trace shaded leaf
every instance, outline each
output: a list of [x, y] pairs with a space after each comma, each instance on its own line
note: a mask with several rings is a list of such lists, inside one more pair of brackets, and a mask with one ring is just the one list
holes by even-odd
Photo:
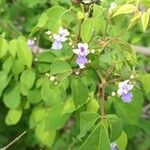
[[93, 34], [94, 28], [94, 26], [93, 19], [89, 18], [87, 19], [85, 19], [82, 24], [81, 27], [81, 35], [82, 41], [88, 43], [91, 39]]
[[74, 102], [76, 107], [79, 105], [81, 105], [87, 101], [88, 95], [88, 89], [86, 85], [85, 85], [81, 79], [82, 78], [77, 77], [73, 77], [71, 80], [71, 89]]
[[113, 17], [118, 15], [131, 13], [135, 12], [137, 9], [137, 7], [135, 5], [131, 4], [125, 4], [121, 6], [114, 12]]
[[144, 33], [148, 25], [149, 21], [149, 13], [148, 12], [144, 12], [141, 17], [142, 25]]
[[19, 90], [19, 86], [16, 85], [13, 89], [9, 90], [7, 90], [4, 94], [4, 99], [3, 100], [5, 104], [8, 108], [14, 109], [18, 107], [20, 103], [21, 98]]
[[19, 108], [15, 109], [11, 109], [9, 110], [5, 119], [6, 124], [9, 125], [14, 125], [18, 123], [22, 115], [22, 110]]
[[24, 64], [25, 65], [29, 68], [31, 68], [32, 62], [32, 54], [31, 50], [27, 45], [26, 40], [22, 37], [21, 36], [18, 40], [18, 49], [20, 50], [17, 51], [17, 55], [21, 62], [22, 61]]
[[80, 139], [86, 135], [86, 134], [89, 130], [95, 123], [99, 118], [100, 117], [99, 114], [92, 112], [84, 112], [80, 113], [80, 134], [78, 135], [78, 139]]

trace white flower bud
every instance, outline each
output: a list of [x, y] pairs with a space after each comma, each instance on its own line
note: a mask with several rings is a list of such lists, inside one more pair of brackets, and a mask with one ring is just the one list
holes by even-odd
[[91, 53], [95, 53], [95, 50], [93, 49], [91, 49]]
[[54, 82], [55, 85], [59, 84], [57, 83], [59, 82]]
[[134, 79], [134, 75], [130, 75], [130, 78], [133, 79]]
[[71, 42], [69, 42], [69, 46], [72, 46], [73, 43]]
[[50, 77], [50, 74], [48, 73], [44, 74], [48, 77]]
[[111, 95], [114, 96], [117, 94], [114, 92], [112, 92]]
[[81, 73], [78, 71], [76, 71], [75, 74], [78, 75]]
[[84, 66], [86, 65], [82, 64], [79, 66], [81, 70], [82, 69], [86, 67]]
[[51, 35], [51, 32], [50, 31], [46, 31], [45, 34], [50, 35]]
[[54, 75], [53, 77], [52, 75], [50, 78], [51, 81], [54, 81], [55, 79]]

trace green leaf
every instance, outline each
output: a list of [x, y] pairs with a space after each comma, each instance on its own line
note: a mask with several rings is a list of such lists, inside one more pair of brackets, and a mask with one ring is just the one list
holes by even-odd
[[35, 81], [35, 74], [32, 70], [28, 70], [28, 69], [22, 72], [24, 73], [21, 74], [20, 81], [20, 89], [23, 95], [27, 95], [28, 94], [28, 90], [31, 89]]
[[68, 99], [66, 102], [62, 112], [62, 116], [63, 115], [67, 113], [71, 113], [75, 110], [75, 106], [73, 100], [72, 99]]
[[41, 90], [39, 89], [33, 89], [35, 90], [30, 90], [27, 97], [30, 103], [34, 103], [32, 104], [40, 102], [42, 100], [41, 95]]
[[55, 6], [53, 7], [52, 7], [47, 11], [48, 21], [49, 22], [48, 25], [49, 30], [53, 32], [53, 31], [57, 31], [58, 28], [60, 24], [61, 20], [63, 16], [67, 10], [64, 8], [60, 6]]
[[43, 120], [39, 123], [38, 124], [35, 130], [35, 134], [36, 136], [42, 144], [47, 146], [47, 147], [51, 148], [51, 147], [53, 144], [55, 139], [56, 133], [56, 131], [54, 130], [49, 131], [45, 130], [46, 124], [45, 118], [44, 120]]
[[23, 62], [19, 59], [15, 59], [14, 61], [14, 65], [12, 67], [12, 71], [15, 76], [17, 76], [24, 70], [25, 66]]
[[59, 104], [57, 103], [62, 103], [66, 97], [66, 94], [64, 90], [63, 89], [63, 88], [57, 86], [55, 87], [50, 87], [50, 82], [47, 80], [45, 80], [42, 84], [41, 95], [43, 100], [48, 104], [52, 106]]
[[20, 94], [19, 87], [17, 84], [13, 89], [9, 90], [7, 90], [4, 94], [4, 99], [3, 100], [6, 106], [11, 109], [14, 109], [18, 107], [20, 103], [21, 98]]
[[126, 150], [127, 143], [128, 141], [126, 133], [123, 131], [120, 136], [115, 142], [116, 143], [118, 148], [120, 149], [118, 150]]
[[29, 122], [30, 128], [34, 128], [37, 124], [38, 123], [45, 118], [45, 113], [46, 115], [45, 111], [46, 111], [43, 107], [39, 106], [38, 106], [36, 107], [32, 110], [32, 111]]
[[32, 54], [31, 50], [27, 45], [26, 40], [22, 37], [21, 36], [18, 40], [18, 47], [19, 51], [18, 49], [17, 54], [18, 57], [24, 64], [25, 65], [29, 68], [31, 68], [32, 62]]
[[149, 94], [150, 92], [150, 86], [149, 88], [150, 82], [150, 74], [144, 74], [146, 75], [142, 75], [140, 81], [141, 79], [143, 85], [144, 91], [147, 93], [145, 94]]
[[102, 124], [101, 123], [100, 130], [100, 134], [99, 141], [99, 145], [98, 149], [101, 150], [111, 150], [110, 146], [110, 142], [107, 131], [104, 125]]
[[15, 109], [13, 109], [9, 110], [5, 119], [6, 124], [9, 125], [14, 125], [18, 123], [22, 115], [22, 110], [19, 108]]
[[[124, 103], [121, 99], [116, 97], [113, 101], [113, 104], [118, 116], [123, 120], [125, 124], [136, 125], [138, 124], [138, 121], [140, 116], [142, 112], [143, 98], [142, 94], [139, 90], [135, 89], [135, 91], [133, 93], [133, 98], [132, 102], [128, 103]], [[134, 114], [133, 112], [134, 109]]]
[[132, 139], [136, 137], [136, 136], [139, 131], [139, 124], [137, 125], [126, 125], [125, 123], [124, 128], [125, 133], [126, 132], [128, 139]]
[[6, 54], [8, 49], [8, 45], [7, 40], [6, 40], [2, 38], [0, 38], [0, 57], [1, 59], [4, 55], [5, 57], [5, 53]]
[[140, 122], [140, 126], [150, 137], [150, 120], [144, 120], [143, 118]]
[[121, 135], [123, 128], [123, 122], [120, 118], [119, 119], [117, 115], [110, 114], [106, 116], [108, 118], [109, 126], [110, 135], [110, 139], [112, 142], [116, 140], [118, 137], [119, 139], [120, 134]]
[[80, 134], [78, 135], [78, 139], [80, 139], [86, 135], [86, 134], [95, 123], [99, 118], [100, 117], [99, 114], [92, 112], [83, 112], [81, 113], [80, 114]]
[[72, 95], [74, 102], [75, 106], [78, 107], [78, 105], [81, 105], [87, 101], [88, 95], [88, 89], [87, 87], [83, 82], [80, 77], [73, 77], [71, 80], [71, 87]]
[[23, 0], [22, 3], [27, 7], [35, 9], [33, 8], [36, 7], [38, 5], [44, 5], [46, 2], [46, 0], [41, 0], [43, 1], [39, 0], [33, 1], [27, 0]]
[[8, 56], [10, 57], [6, 58], [4, 62], [2, 67], [4, 71], [8, 74], [12, 68], [14, 60], [13, 60], [12, 56]]
[[89, 103], [87, 105], [87, 111], [92, 112], [97, 112], [99, 107], [99, 105], [97, 101], [95, 100], [97, 99], [91, 99]]
[[50, 51], [45, 51], [47, 52], [41, 53], [38, 55], [38, 62], [47, 63], [51, 63], [59, 59]]
[[94, 18], [99, 18], [103, 15], [102, 8], [102, 7], [96, 4], [94, 4], [93, 7], [93, 14], [92, 14]]
[[51, 74], [52, 74], [55, 75], [53, 74], [64, 73], [71, 72], [72, 71], [71, 67], [67, 62], [63, 61], [57, 61], [53, 63], [52, 64], [50, 67]]
[[85, 19], [82, 24], [81, 27], [81, 35], [82, 41], [88, 43], [91, 39], [93, 34], [94, 26], [93, 19], [89, 18], [87, 19]]
[[38, 31], [42, 29], [42, 28], [46, 26], [48, 19], [48, 17], [46, 13], [44, 12], [39, 19], [37, 24], [32, 30], [30, 36], [34, 34]]
[[90, 149], [94, 150], [98, 150], [98, 146], [100, 135], [100, 127], [99, 126], [95, 128], [87, 138], [83, 144], [81, 146], [79, 150], [92, 150]]
[[54, 130], [58, 130], [62, 128], [65, 124], [68, 119], [69, 119], [70, 115], [71, 114], [67, 114], [63, 115], [60, 113], [62, 113], [62, 109], [63, 109], [65, 104], [63, 103], [64, 104], [60, 104], [56, 106], [50, 107], [48, 111], [47, 110], [46, 125], [46, 129], [51, 131]]
[[7, 77], [7, 73], [5, 71], [1, 71], [0, 74], [0, 98], [2, 94], [4, 89], [6, 88], [10, 80], [11, 79]]
[[115, 14], [114, 12], [113, 17], [118, 15], [125, 14], [133, 13], [133, 12], [137, 11], [137, 7], [135, 5], [131, 4], [125, 4], [121, 6], [115, 11]]
[[145, 32], [149, 22], [149, 13], [148, 12], [144, 12], [141, 17], [142, 25], [144, 33]]
[[85, 141], [81, 146], [79, 150], [92, 150], [90, 149], [95, 150], [111, 150], [110, 145], [110, 143], [107, 132], [105, 128], [104, 124], [101, 124], [101, 125], [95, 128]]
[[14, 59], [16, 57], [17, 49], [17, 41], [18, 40], [14, 39], [10, 41], [8, 46], [8, 50], [9, 52], [13, 57]]

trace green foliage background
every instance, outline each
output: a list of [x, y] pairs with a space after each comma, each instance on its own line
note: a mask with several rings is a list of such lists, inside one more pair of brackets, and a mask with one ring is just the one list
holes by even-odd
[[[101, 150], [110, 150], [109, 144], [114, 141], [118, 144], [119, 150], [133, 150], [146, 150], [150, 149], [150, 113], [149, 119], [145, 119], [144, 115], [149, 112], [142, 112], [146, 105], [148, 105], [150, 100], [150, 72], [149, 68], [150, 64], [149, 57], [138, 53], [136, 58], [134, 53], [130, 53], [130, 49], [126, 52], [109, 51], [100, 56], [100, 62], [104, 68], [111, 66], [114, 60], [119, 62], [113, 75], [114, 76], [119, 72], [123, 78], [128, 78], [132, 73], [138, 82], [133, 103], [129, 104], [122, 103], [118, 97], [111, 97], [111, 91], [116, 89], [111, 84], [108, 88], [106, 94], [110, 99], [105, 104], [105, 110], [107, 114], [107, 120], [100, 124], [97, 123], [99, 119], [98, 110], [98, 103], [93, 92], [96, 88], [95, 83], [101, 81], [93, 69], [84, 72], [80, 77], [73, 75], [69, 78], [68, 77], [72, 71], [73, 61], [69, 65], [68, 61], [73, 54], [70, 47], [66, 44], [61, 54], [50, 50], [44, 53], [33, 55], [30, 48], [26, 45], [26, 40], [36, 35], [38, 45], [44, 49], [49, 49], [52, 42], [48, 38], [45, 34], [46, 29], [56, 31], [60, 24], [59, 19], [64, 12], [72, 6], [70, 0], [7, 0], [0, 0], [0, 91], [0, 147], [3, 147], [24, 131], [27, 130], [27, 134], [20, 139], [17, 143], [13, 145], [10, 149], [15, 150], [36, 150], [40, 149], [65, 150], [92, 150], [94, 145], [98, 143]], [[150, 47], [150, 29], [148, 24], [147, 31], [143, 33], [141, 21], [137, 21], [136, 25], [130, 30], [124, 32], [131, 19], [131, 15], [124, 17], [118, 16], [109, 24], [108, 33], [113, 37], [123, 32], [123, 36], [119, 36], [120, 40], [124, 40], [133, 45], [138, 45]], [[94, 26], [96, 33], [100, 32], [99, 36], [101, 39], [102, 33], [105, 29], [106, 22], [99, 12], [99, 6], [95, 5], [93, 15], [96, 23], [95, 27], [91, 18], [87, 19], [82, 25], [81, 33], [81, 37], [84, 42], [89, 42], [91, 38], [90, 34]], [[75, 25], [81, 21], [77, 18], [82, 14], [75, 14], [72, 9], [63, 17], [63, 22], [66, 27], [71, 24], [72, 32], [75, 36], [78, 26]], [[48, 72], [52, 75], [58, 75], [57, 79], [60, 84], [57, 86], [44, 74]], [[118, 5], [122, 5], [127, 2], [129, 3], [136, 2], [133, 0], [114, 0]], [[146, 8], [150, 8], [150, 4], [149, 0], [143, 0], [142, 3]], [[102, 2], [103, 7], [108, 8], [112, 0]], [[125, 65], [123, 54], [128, 57], [127, 68], [122, 67]], [[109, 138], [106, 129], [111, 123], [110, 133]], [[120, 47], [112, 44], [112, 49]], [[97, 60], [90, 67], [96, 66]], [[131, 69], [130, 66], [134, 66], [136, 70]], [[91, 55], [91, 60], [96, 60], [97, 56], [93, 59]], [[75, 11], [80, 11], [78, 7]], [[102, 139], [99, 141], [96, 139]]]

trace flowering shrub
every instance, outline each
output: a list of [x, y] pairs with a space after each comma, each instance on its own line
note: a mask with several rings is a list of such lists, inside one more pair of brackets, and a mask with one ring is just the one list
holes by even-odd
[[[141, 9], [140, 6], [144, 3], [133, 0], [129, 2], [119, 1], [111, 3], [109, 1], [89, 0], [73, 0], [72, 3], [67, 0], [63, 6], [56, 5], [50, 8], [42, 14], [38, 21], [36, 26], [32, 29], [28, 37], [20, 36], [17, 38], [9, 40], [3, 37], [0, 38], [0, 59], [1, 63], [0, 80], [0, 95], [5, 106], [9, 109], [5, 119], [7, 125], [16, 125], [25, 114], [26, 110], [30, 110], [29, 125], [29, 129], [35, 132], [36, 141], [38, 141], [38, 144], [54, 150], [63, 149], [94, 150], [125, 150], [127, 146], [128, 140], [136, 135], [136, 128], [141, 128], [141, 120], [142, 107], [144, 102], [142, 92], [142, 88], [139, 83], [138, 73], [136, 69], [137, 61], [135, 50], [123, 39], [126, 29], [121, 30], [122, 27], [118, 27], [118, 31], [114, 30], [117, 25], [118, 20], [124, 23], [125, 28], [130, 29], [141, 21], [142, 30], [146, 31], [149, 22], [150, 8]], [[128, 16], [130, 18], [127, 23]], [[64, 144], [65, 139], [67, 142]]]

